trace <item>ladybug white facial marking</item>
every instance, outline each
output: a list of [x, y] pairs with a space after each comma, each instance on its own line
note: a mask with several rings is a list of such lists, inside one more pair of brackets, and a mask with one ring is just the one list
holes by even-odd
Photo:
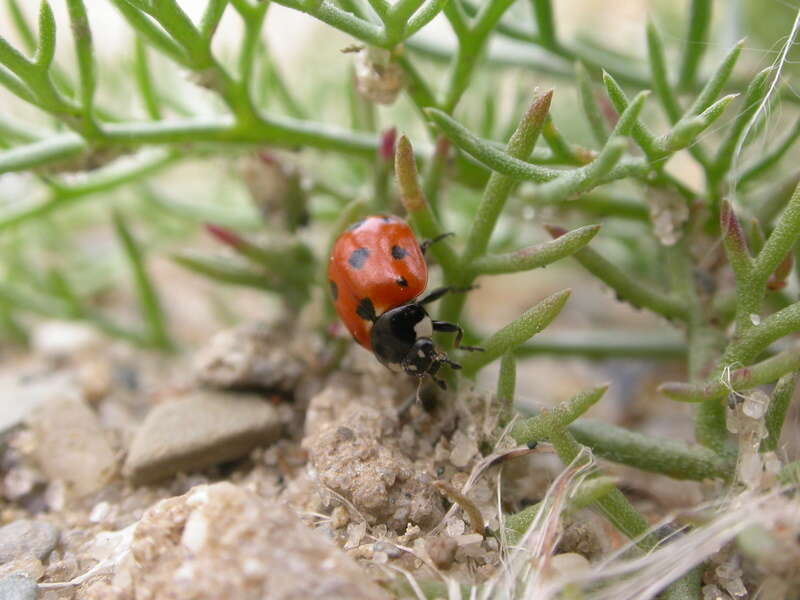
[[421, 320], [414, 325], [414, 331], [417, 338], [425, 337], [428, 338], [433, 335], [433, 327], [431, 318], [429, 316], [425, 315]]

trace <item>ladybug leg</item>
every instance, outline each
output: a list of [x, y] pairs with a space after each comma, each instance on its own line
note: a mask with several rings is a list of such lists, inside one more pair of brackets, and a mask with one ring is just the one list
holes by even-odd
[[[404, 400], [400, 407], [398, 407], [397, 411], [397, 415], [400, 416], [404, 415], [411, 407], [415, 402], [421, 402], [419, 395], [419, 385], [415, 394], [410, 394], [408, 398]], [[422, 381], [420, 378], [420, 382]]]
[[442, 363], [446, 364], [455, 370], [459, 370], [463, 367], [458, 363], [457, 363], [446, 357], [443, 357], [441, 361]]
[[[437, 385], [437, 386], [443, 390], [447, 390], [447, 386], [446, 382], [442, 379], [436, 376], [440, 368], [443, 363], [449, 364], [452, 362], [444, 355], [440, 355], [437, 359], [431, 366], [427, 373], [431, 378]], [[457, 368], [461, 368], [461, 366], [455, 363], [451, 363], [456, 365]]]
[[420, 250], [424, 256], [428, 248], [432, 245], [450, 236], [456, 235], [452, 232], [451, 232], [441, 234], [434, 238], [430, 240], [424, 240], [420, 245]]
[[455, 348], [467, 351], [483, 351], [483, 347], [473, 346], [462, 346], [461, 343], [464, 333], [462, 327], [457, 324], [444, 321], [433, 321], [432, 323], [434, 331], [445, 332], [456, 332], [456, 335], [454, 343]]
[[477, 288], [479, 286], [473, 285], [469, 286], [463, 287], [446, 286], [434, 289], [420, 300], [417, 303], [423, 305], [436, 301], [448, 293], [464, 293]]

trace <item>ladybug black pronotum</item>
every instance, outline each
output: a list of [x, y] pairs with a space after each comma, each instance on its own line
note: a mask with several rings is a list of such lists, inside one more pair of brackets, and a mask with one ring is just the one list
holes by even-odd
[[429, 374], [442, 389], [446, 388], [444, 381], [435, 376], [443, 364], [457, 369], [461, 366], [437, 350], [431, 338], [434, 331], [456, 333], [455, 346], [465, 350], [481, 350], [473, 347], [459, 345], [464, 333], [458, 324], [431, 319], [424, 307], [449, 292], [467, 291], [448, 287], [438, 288], [417, 300], [427, 286], [428, 271], [424, 256], [427, 246], [435, 241], [419, 243], [407, 223], [396, 216], [376, 215], [367, 217], [353, 224], [336, 240], [331, 253], [328, 271], [330, 290], [338, 314], [356, 341], [365, 348], [372, 351], [379, 361], [393, 371], [403, 371], [420, 379]]

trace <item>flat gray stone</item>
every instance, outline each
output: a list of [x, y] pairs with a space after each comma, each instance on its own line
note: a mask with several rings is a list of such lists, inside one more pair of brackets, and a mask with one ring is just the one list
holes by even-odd
[[17, 574], [13, 574], [0, 580], [0, 600], [35, 600], [37, 597], [37, 583], [23, 575]]
[[235, 394], [207, 391], [199, 391], [173, 401], [166, 401], [152, 409], [134, 437], [122, 473], [136, 484], [153, 482], [181, 472], [197, 470], [245, 456], [256, 447], [274, 442], [280, 436], [282, 427], [277, 409], [261, 396], [250, 394]]
[[51, 524], [43, 521], [21, 519], [0, 527], [0, 565], [20, 558], [27, 554], [32, 554], [40, 560], [46, 559], [58, 542], [60, 534], [59, 530]]

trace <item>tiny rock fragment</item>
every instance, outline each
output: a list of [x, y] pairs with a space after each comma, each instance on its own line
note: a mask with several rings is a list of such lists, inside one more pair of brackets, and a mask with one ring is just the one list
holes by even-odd
[[742, 570], [737, 566], [733, 564], [732, 558], [716, 568], [714, 574], [717, 578], [718, 584], [722, 586], [728, 594], [736, 598], [739, 598], [747, 595], [747, 590], [742, 581]]
[[429, 556], [436, 567], [443, 570], [449, 569], [452, 565], [454, 561], [456, 552], [458, 545], [455, 539], [448, 536], [436, 536], [426, 540], [426, 549]]
[[331, 516], [331, 526], [335, 529], [340, 529], [346, 527], [350, 521], [349, 515], [346, 509], [342, 506], [338, 506], [333, 509]]
[[76, 555], [71, 552], [66, 552], [62, 558], [58, 558], [55, 554], [50, 557], [48, 565], [46, 569], [46, 576], [49, 581], [68, 581], [79, 575], [80, 569]]
[[405, 533], [398, 538], [398, 542], [403, 545], [407, 545], [417, 539], [422, 533], [421, 529], [417, 525], [409, 524], [406, 529]]
[[133, 560], [126, 564], [137, 600], [218, 600], [224, 598], [243, 600], [281, 600], [313, 598], [366, 600], [387, 598], [386, 594], [366, 577], [360, 567], [324, 536], [306, 526], [298, 517], [282, 504], [266, 501], [252, 493], [227, 482], [197, 486], [182, 496], [164, 500], [149, 508], [135, 528], [132, 549]]
[[84, 400], [74, 394], [59, 394], [50, 398], [29, 415], [28, 424], [35, 437], [34, 455], [43, 473], [51, 480], [63, 480], [67, 494], [80, 497], [102, 488], [117, 471], [117, 458], [108, 436], [102, 428], [96, 415]]
[[458, 546], [467, 546], [479, 543], [483, 541], [483, 536], [478, 533], [473, 533], [469, 534], [463, 534], [458, 536], [454, 539]]
[[41, 560], [45, 559], [55, 547], [58, 542], [60, 534], [56, 527], [47, 522], [21, 519], [0, 527], [0, 564], [23, 558], [26, 554], [30, 554]]
[[351, 549], [360, 545], [367, 531], [367, 525], [366, 521], [362, 521], [358, 522], [352, 522], [347, 526], [348, 538], [346, 542], [345, 541], [344, 549]]
[[207, 344], [197, 352], [193, 364], [196, 377], [199, 383], [216, 388], [225, 389], [261, 388], [288, 391], [292, 390], [305, 368], [303, 362], [290, 351], [288, 335], [275, 328], [262, 323], [246, 325], [217, 333]]
[[79, 388], [72, 374], [65, 371], [55, 371], [41, 377], [31, 378], [23, 378], [13, 374], [0, 374], [0, 396], [5, 399], [0, 404], [0, 432], [9, 430], [23, 422], [38, 407], [53, 396], [62, 394], [67, 391], [79, 393]]
[[111, 512], [111, 505], [105, 501], [101, 501], [94, 506], [91, 511], [89, 515], [89, 521], [93, 523], [100, 523], [106, 519]]
[[37, 585], [35, 581], [23, 575], [15, 574], [4, 578], [0, 579], [0, 600], [36, 600], [37, 596]]
[[719, 589], [716, 585], [706, 585], [702, 587], [703, 600], [730, 600], [730, 596], [724, 592]]
[[44, 500], [51, 511], [61, 511], [65, 507], [67, 499], [67, 494], [66, 485], [62, 479], [55, 479], [48, 483], [43, 496]]
[[4, 497], [9, 500], [15, 500], [21, 498], [30, 492], [36, 484], [42, 482], [42, 475], [36, 470], [26, 466], [9, 468], [3, 479], [3, 484], [2, 489]]
[[465, 521], [460, 518], [456, 517], [449, 517], [446, 522], [445, 528], [449, 536], [456, 537], [462, 535], [466, 530], [466, 525]]
[[569, 578], [580, 572], [585, 571], [590, 567], [589, 561], [582, 555], [575, 553], [564, 553], [553, 556], [550, 563], [552, 568], [560, 577]]
[[380, 552], [385, 554], [389, 558], [398, 558], [403, 555], [404, 551], [395, 544], [389, 542], [383, 541], [379, 541], [374, 544], [373, 549], [375, 553]]
[[478, 452], [478, 447], [476, 441], [459, 430], [453, 435], [452, 442], [453, 447], [450, 454], [450, 462], [458, 468], [462, 468], [468, 465], [470, 461]]
[[0, 564], [0, 579], [15, 574], [23, 575], [34, 581], [38, 581], [45, 573], [45, 569], [40, 559], [36, 558], [33, 554], [28, 553], [21, 557], [6, 563]]
[[252, 394], [234, 394], [206, 391], [199, 391], [181, 398], [159, 404], [150, 411], [134, 438], [123, 469], [123, 474], [137, 484], [152, 482], [185, 471], [198, 470], [223, 462], [243, 457], [259, 446], [270, 444], [279, 438], [282, 428], [279, 412], [274, 406], [260, 396]]
[[86, 400], [94, 405], [112, 390], [114, 380], [113, 368], [110, 361], [99, 357], [84, 362], [79, 365], [77, 372], [77, 379]]
[[101, 341], [96, 329], [86, 324], [73, 321], [59, 321], [55, 320], [42, 322], [34, 328], [32, 335], [32, 345], [34, 350], [50, 358], [73, 358], [77, 355], [97, 349], [100, 345]]
[[576, 521], [566, 526], [558, 544], [558, 551], [565, 554], [578, 554], [588, 559], [595, 559], [602, 556], [604, 549], [604, 545], [596, 529], [588, 522]]

